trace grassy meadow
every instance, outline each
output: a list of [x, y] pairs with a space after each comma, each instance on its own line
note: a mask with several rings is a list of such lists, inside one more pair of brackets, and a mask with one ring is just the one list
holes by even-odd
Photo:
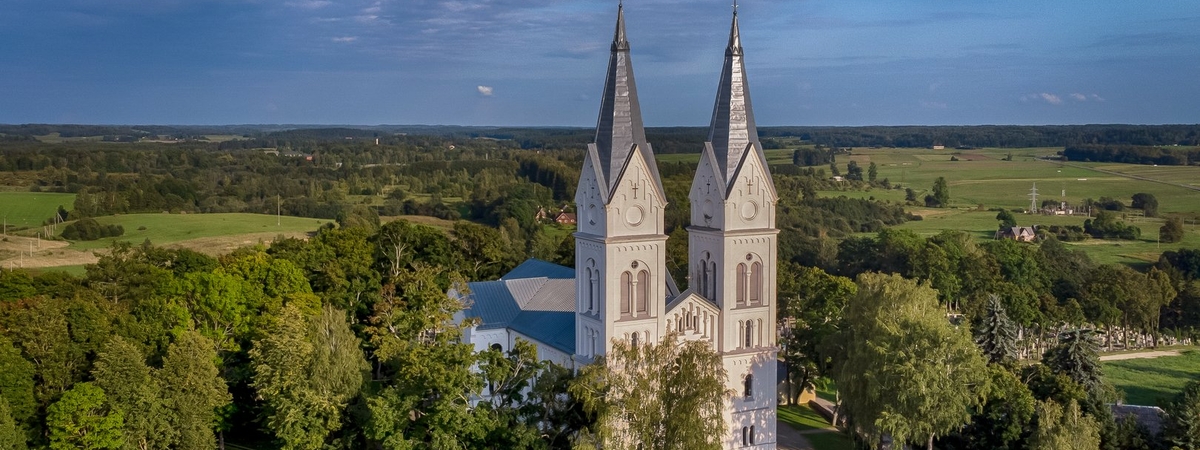
[[9, 227], [24, 228], [40, 227], [45, 220], [52, 218], [60, 205], [71, 209], [75, 199], [75, 194], [59, 193], [50, 193], [14, 192], [0, 192], [0, 217], [6, 218]]
[[1135, 405], [1158, 406], [1161, 401], [1169, 399], [1181, 391], [1185, 384], [1193, 380], [1200, 380], [1200, 351], [1187, 351], [1179, 356], [1163, 357], [1151, 359], [1134, 359], [1102, 362], [1104, 377], [1118, 389], [1125, 397], [1125, 403]]
[[290, 217], [281, 217], [279, 225], [276, 225], [277, 216], [271, 215], [232, 213], [227, 214], [136, 214], [100, 217], [96, 219], [101, 225], [119, 224], [125, 228], [124, 236], [88, 241], [73, 242], [70, 248], [80, 250], [103, 248], [110, 246], [113, 241], [128, 241], [136, 244], [148, 239], [155, 245], [164, 245], [184, 241], [208, 238], [228, 237], [253, 234], [288, 233], [314, 231], [330, 220]]

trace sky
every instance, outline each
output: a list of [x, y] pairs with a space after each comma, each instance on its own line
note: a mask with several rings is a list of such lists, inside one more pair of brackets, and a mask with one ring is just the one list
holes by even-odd
[[[615, 0], [3, 0], [0, 23], [0, 123], [170, 124], [175, 125], [261, 124], [543, 126], [595, 126], [617, 6]], [[741, 0], [740, 18], [749, 79], [759, 125], [825, 126], [1133, 123], [1137, 124], [1200, 123], [1200, 0], [1004, 0]], [[731, 0], [630, 0], [624, 5], [643, 114], [648, 126], [706, 126], [710, 118], [731, 18]]]

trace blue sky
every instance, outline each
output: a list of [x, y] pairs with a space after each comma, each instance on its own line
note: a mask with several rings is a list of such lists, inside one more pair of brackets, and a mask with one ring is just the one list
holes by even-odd
[[[251, 123], [516, 125], [593, 126], [597, 112], [617, 1], [569, 0], [5, 0], [0, 24], [0, 123], [238, 124]], [[970, 0], [742, 0], [742, 32], [757, 118], [763, 125], [1048, 124], [1109, 123], [1200, 123], [1200, 1], [1037, 0], [982, 1]], [[649, 126], [707, 125], [731, 17], [729, 0], [630, 0], [625, 6], [644, 115]]]

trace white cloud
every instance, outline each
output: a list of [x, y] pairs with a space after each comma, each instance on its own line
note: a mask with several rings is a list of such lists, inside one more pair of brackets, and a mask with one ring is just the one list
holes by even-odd
[[1106, 100], [1102, 97], [1096, 94], [1092, 94], [1090, 95], [1091, 99], [1092, 99], [1098, 102], [1105, 102]]
[[488, 97], [493, 96], [494, 90], [492, 86], [486, 86], [481, 85], [477, 86], [478, 92], [483, 96]]
[[1064, 101], [1057, 95], [1049, 93], [1041, 93], [1038, 94], [1040, 98], [1048, 103], [1055, 105], [1061, 105]]
[[331, 40], [336, 43], [349, 43], [354, 42], [358, 40], [358, 36], [346, 36], [342, 37], [335, 37]]
[[1083, 102], [1088, 100], [1088, 96], [1080, 93], [1074, 93], [1070, 94], [1070, 96], [1074, 100]]

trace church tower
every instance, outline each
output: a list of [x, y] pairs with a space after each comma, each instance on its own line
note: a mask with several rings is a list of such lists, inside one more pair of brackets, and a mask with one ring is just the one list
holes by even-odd
[[775, 448], [776, 396], [776, 294], [777, 230], [775, 226], [776, 193], [756, 128], [744, 61], [737, 14], [735, 10], [708, 138], [690, 191], [691, 225], [688, 229], [690, 284], [691, 290], [715, 303], [720, 309], [719, 338], [716, 345], [724, 360], [729, 379], [727, 387], [737, 393], [730, 399], [727, 418], [731, 447]]
[[667, 203], [651, 146], [646, 141], [626, 31], [622, 5], [619, 9], [594, 144], [589, 144], [575, 198], [578, 207], [576, 241], [576, 354], [585, 361], [608, 352], [615, 338], [637, 343], [658, 342], [662, 333], [660, 322], [667, 297], [666, 236], [664, 232], [664, 209]]

